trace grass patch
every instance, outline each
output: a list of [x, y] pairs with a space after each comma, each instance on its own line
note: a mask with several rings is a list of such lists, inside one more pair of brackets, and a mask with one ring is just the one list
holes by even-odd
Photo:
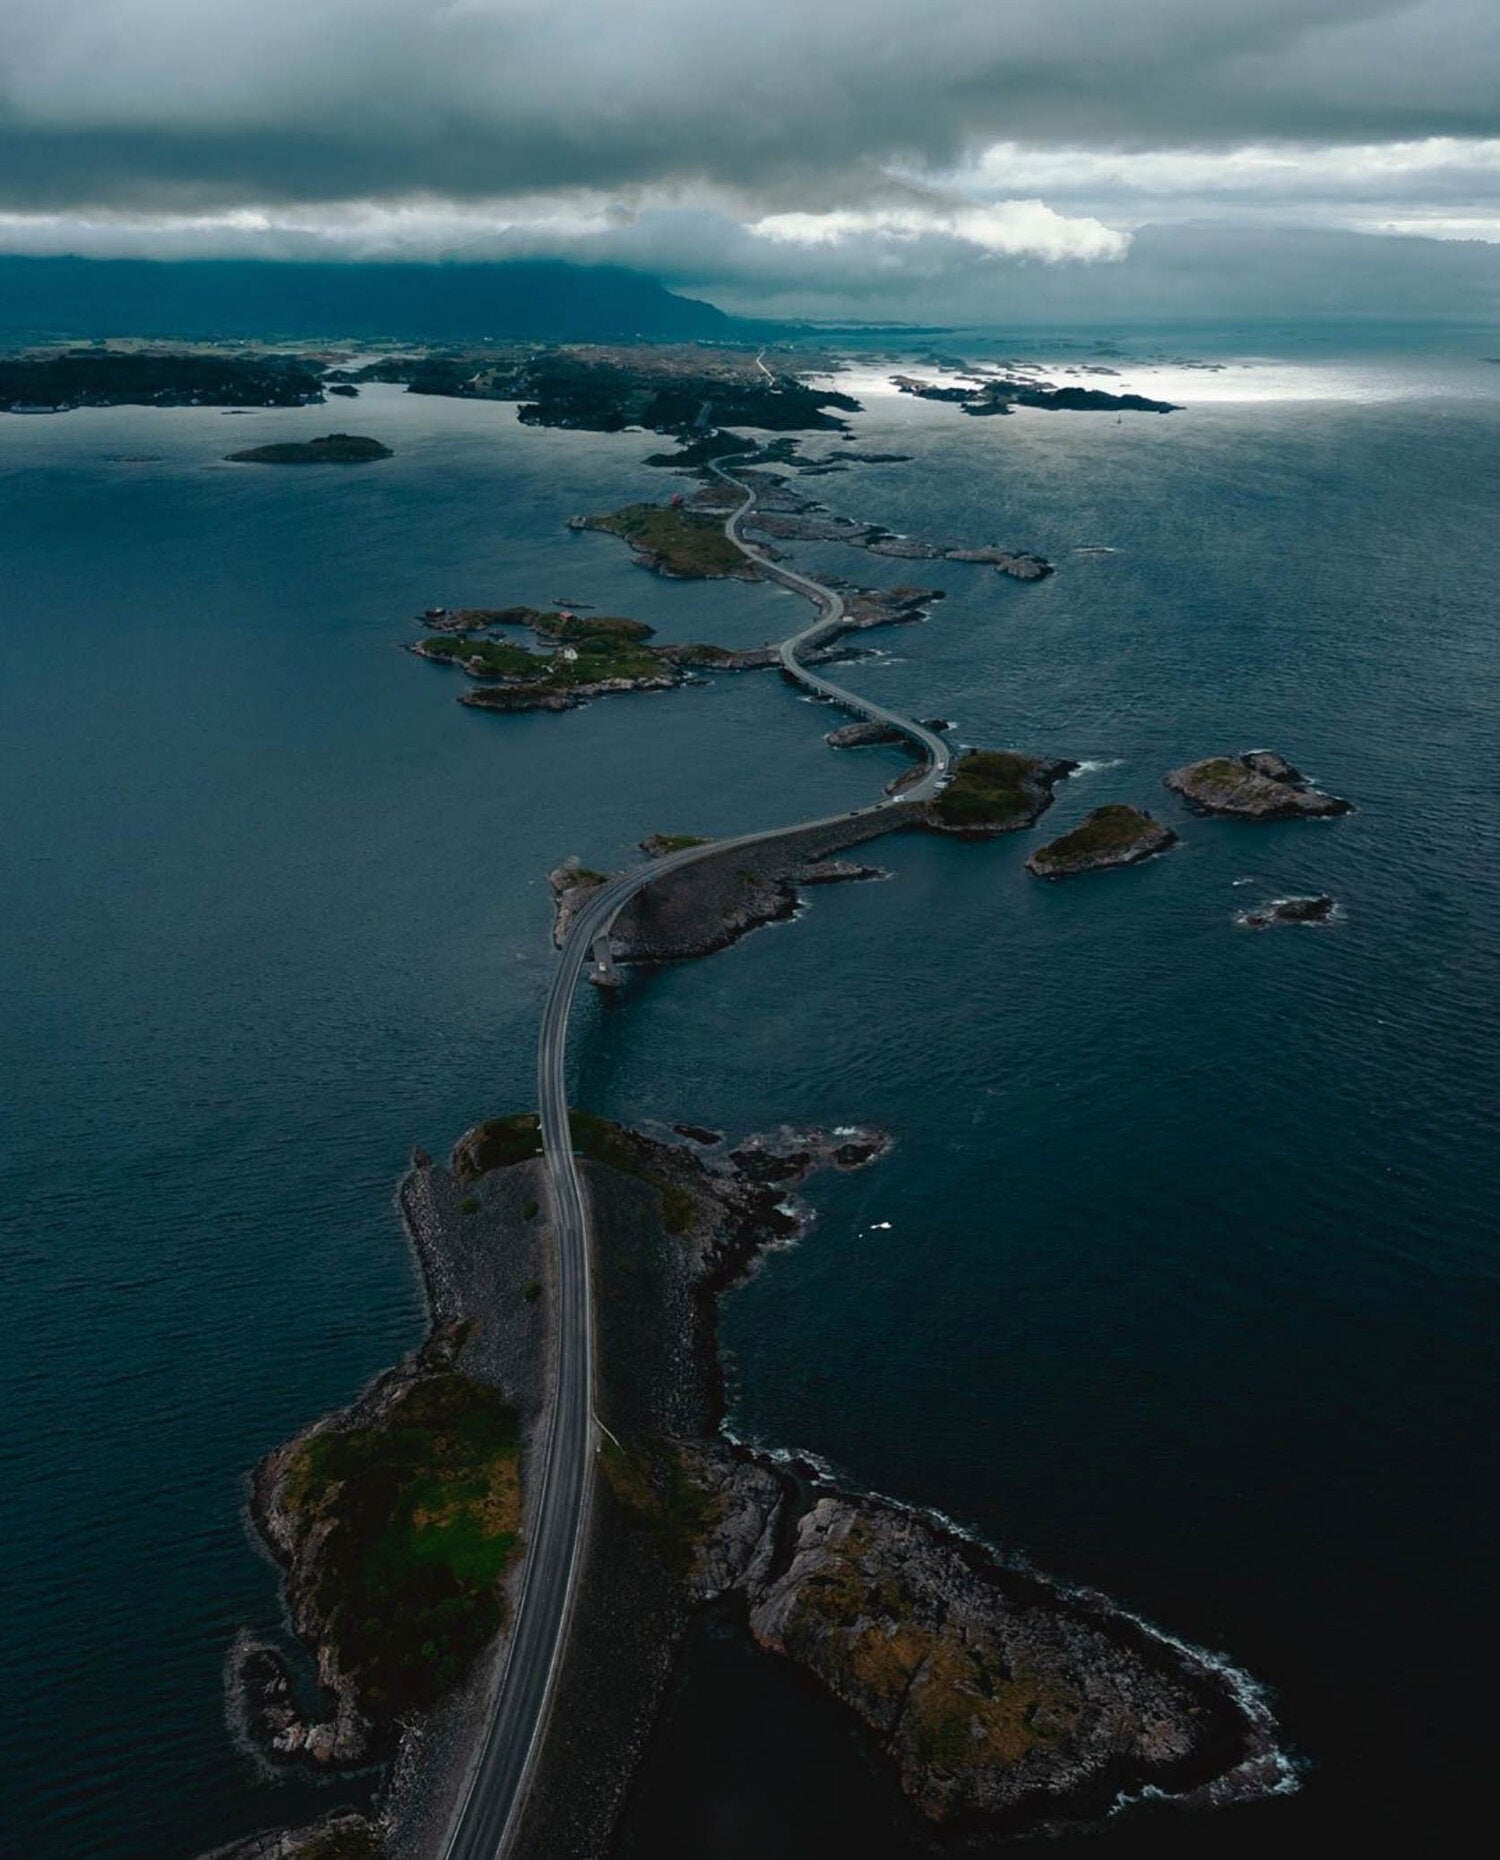
[[1124, 804], [1107, 804], [1096, 809], [1077, 826], [1034, 855], [1039, 860], [1058, 861], [1127, 850], [1154, 824], [1139, 810]]
[[[699, 1204], [691, 1190], [654, 1168], [649, 1150], [631, 1133], [613, 1121], [575, 1110], [570, 1111], [570, 1132], [574, 1154], [646, 1183], [660, 1195], [664, 1229], [670, 1234], [683, 1234], [695, 1224]], [[511, 1166], [543, 1154], [538, 1118], [533, 1112], [488, 1120], [468, 1134], [455, 1152], [455, 1165], [461, 1180], [468, 1183], [493, 1169]], [[528, 1202], [525, 1218], [532, 1219], [538, 1210], [536, 1201]]]
[[[565, 689], [610, 678], [652, 678], [665, 671], [676, 674], [672, 662], [641, 642], [653, 630], [642, 622], [607, 620], [602, 631], [591, 630], [593, 623], [569, 622], [552, 632], [539, 624], [537, 630], [560, 648], [567, 641], [576, 657], [563, 657], [560, 651], [534, 651], [513, 642], [446, 633], [425, 638], [418, 647], [423, 656], [460, 666], [481, 676], [499, 678], [531, 688]], [[542, 614], [537, 623], [557, 618]]]
[[679, 1452], [666, 1441], [655, 1440], [626, 1448], [607, 1438], [599, 1460], [608, 1483], [630, 1519], [650, 1536], [666, 1564], [677, 1575], [685, 1574], [692, 1562], [698, 1542], [716, 1517], [718, 1500], [688, 1476]]
[[1191, 771], [1195, 780], [1207, 786], [1224, 789], [1232, 788], [1244, 782], [1249, 772], [1238, 760], [1228, 757], [1218, 757], [1209, 759], [1194, 766]]
[[606, 650], [613, 646], [644, 641], [652, 636], [655, 630], [649, 624], [629, 618], [610, 616], [571, 615], [565, 618], [561, 612], [534, 612], [528, 622], [539, 635], [565, 643], [577, 644], [581, 650]]
[[487, 1120], [470, 1132], [461, 1145], [455, 1159], [460, 1178], [470, 1181], [494, 1169], [507, 1167], [541, 1155], [542, 1149], [538, 1117], [528, 1113]]
[[680, 662], [694, 666], [720, 666], [733, 662], [736, 657], [734, 650], [709, 642], [696, 642], [675, 647], [673, 656]]
[[420, 650], [425, 656], [477, 668], [486, 675], [528, 678], [541, 678], [549, 674], [550, 661], [524, 648], [508, 642], [440, 635], [422, 640]]
[[943, 824], [956, 827], [1006, 826], [1028, 819], [1035, 810], [1038, 797], [1032, 783], [1038, 767], [1035, 759], [1009, 751], [971, 751], [960, 760], [953, 781], [930, 805], [933, 815]]
[[305, 1443], [287, 1471], [286, 1498], [305, 1530], [325, 1533], [308, 1575], [309, 1601], [326, 1626], [342, 1667], [357, 1677], [369, 1710], [386, 1719], [427, 1706], [454, 1686], [503, 1623], [504, 1600], [499, 1583], [516, 1545], [519, 1522], [518, 1439], [514, 1412], [494, 1390], [454, 1371], [442, 1371], [411, 1383], [378, 1423], [318, 1433]]
[[298, 1850], [298, 1860], [385, 1860], [386, 1849], [373, 1829], [360, 1827], [350, 1828], [332, 1827], [320, 1832]]
[[590, 518], [589, 527], [617, 535], [653, 558], [653, 565], [674, 575], [691, 578], [717, 578], [745, 572], [746, 559], [725, 534], [720, 521], [679, 506], [644, 504], [629, 505], [611, 514]]
[[617, 646], [608, 641], [589, 642], [578, 648], [578, 656], [575, 660], [557, 659], [549, 662], [546, 669], [547, 680], [559, 686], [568, 687], [614, 678], [634, 679], [653, 678], [666, 674], [675, 676], [674, 668], [651, 648]]
[[688, 849], [710, 843], [706, 837], [688, 834], [670, 834], [656, 833], [643, 843], [643, 848], [655, 857]]

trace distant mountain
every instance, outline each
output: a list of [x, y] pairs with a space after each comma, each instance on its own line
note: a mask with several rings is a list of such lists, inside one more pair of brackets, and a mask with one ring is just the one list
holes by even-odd
[[568, 341], [651, 339], [684, 340], [733, 336], [739, 325], [712, 305], [673, 293], [649, 277], [618, 267], [585, 267], [547, 260], [488, 263], [310, 263], [231, 260], [172, 261], [0, 256], [0, 344], [131, 336], [186, 340], [336, 340], [341, 338], [433, 342], [515, 338]]

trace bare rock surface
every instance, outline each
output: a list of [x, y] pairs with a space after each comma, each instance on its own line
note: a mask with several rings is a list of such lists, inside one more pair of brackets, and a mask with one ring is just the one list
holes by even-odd
[[554, 942], [560, 948], [574, 915], [590, 893], [606, 882], [606, 876], [583, 866], [575, 854], [548, 874], [548, 882], [554, 902]]
[[989, 1553], [917, 1514], [876, 1499], [824, 1490], [800, 1519], [790, 1560], [770, 1581], [759, 1581], [747, 1563], [751, 1629], [758, 1643], [805, 1666], [860, 1717], [895, 1763], [905, 1792], [926, 1816], [940, 1823], [1020, 1830], [1103, 1814], [1120, 1792], [1154, 1788], [1173, 1795], [1211, 1789], [1258, 1770], [1271, 1751], [1269, 1720], [1246, 1704], [1211, 1662], [1147, 1630], [1105, 1603], [1005, 1569]]
[[711, 1601], [735, 1588], [758, 1588], [768, 1577], [776, 1551], [776, 1531], [788, 1498], [784, 1483], [774, 1472], [747, 1455], [737, 1454], [721, 1440], [686, 1443], [681, 1449], [684, 1468], [690, 1478], [715, 1494], [708, 1513], [700, 1525], [695, 1553], [686, 1581], [692, 1603]]
[[1165, 785], [1197, 811], [1252, 820], [1265, 820], [1337, 816], [1352, 811], [1350, 802], [1309, 787], [1291, 764], [1274, 752], [1261, 750], [1235, 756], [1219, 755], [1170, 771], [1164, 778]]
[[772, 484], [762, 473], [753, 478], [759, 493], [755, 511], [745, 521], [745, 528], [761, 538], [782, 541], [838, 542], [888, 559], [943, 560], [991, 566], [1002, 573], [1025, 582], [1039, 580], [1053, 572], [1053, 565], [1041, 555], [993, 545], [968, 546], [939, 543], [889, 530], [885, 526], [838, 515], [794, 490], [789, 483]]
[[[729, 847], [653, 879], [623, 906], [610, 932], [614, 960], [625, 963], [673, 961], [713, 953], [760, 926], [788, 919], [796, 913], [801, 887], [882, 876], [881, 869], [829, 859], [830, 854], [893, 830], [919, 817], [919, 810], [892, 808], [877, 816], [864, 815], [781, 836], [752, 847]], [[558, 914], [553, 937], [561, 939], [580, 894], [603, 879], [566, 865], [550, 876]]]
[[1266, 750], [1244, 752], [1240, 759], [1243, 765], [1254, 773], [1262, 775], [1274, 781], [1299, 784], [1305, 781], [1305, 777], [1285, 758], [1277, 752]]

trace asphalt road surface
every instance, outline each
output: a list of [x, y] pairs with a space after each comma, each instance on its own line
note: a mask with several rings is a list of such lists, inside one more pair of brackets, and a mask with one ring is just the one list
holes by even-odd
[[813, 826], [881, 812], [896, 803], [931, 798], [951, 773], [952, 751], [939, 735], [808, 670], [798, 656], [834, 634], [845, 613], [841, 594], [770, 559], [740, 535], [742, 521], [754, 508], [757, 493], [716, 463], [709, 469], [745, 495], [725, 522], [725, 534], [767, 575], [810, 600], [818, 613], [812, 623], [782, 643], [779, 656], [784, 673], [813, 693], [871, 721], [887, 724], [917, 744], [928, 762], [921, 779], [865, 808], [684, 849], [623, 873], [591, 892], [571, 920], [543, 1012], [538, 1052], [538, 1103], [556, 1249], [554, 1388], [536, 1466], [540, 1481], [517, 1597], [513, 1631], [492, 1703], [490, 1721], [444, 1850], [446, 1860], [495, 1860], [514, 1853], [529, 1785], [543, 1738], [568, 1635], [591, 1507], [598, 1428], [592, 1409], [595, 1368], [589, 1212], [570, 1139], [565, 1070], [567, 1034], [576, 989], [595, 942], [634, 894], [664, 873], [738, 846], [758, 845]]

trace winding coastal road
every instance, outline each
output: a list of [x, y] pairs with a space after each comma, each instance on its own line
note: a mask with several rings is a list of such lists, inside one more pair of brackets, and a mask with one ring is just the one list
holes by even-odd
[[444, 1849], [445, 1860], [494, 1860], [513, 1854], [568, 1638], [591, 1509], [599, 1428], [593, 1409], [595, 1355], [588, 1206], [570, 1138], [565, 1070], [567, 1036], [574, 996], [592, 950], [633, 895], [665, 874], [736, 847], [757, 845], [822, 825], [833, 825], [934, 796], [950, 778], [953, 752], [939, 735], [810, 671], [798, 656], [832, 637], [846, 621], [844, 601], [838, 591], [771, 560], [740, 534], [743, 520], [755, 507], [758, 492], [716, 463], [709, 469], [744, 496], [725, 521], [725, 534], [764, 574], [813, 602], [817, 617], [778, 648], [784, 674], [820, 698], [895, 730], [915, 743], [927, 762], [922, 778], [864, 808], [683, 849], [616, 876], [590, 893], [572, 916], [545, 1004], [538, 1047], [538, 1104], [556, 1250], [554, 1377], [551, 1405], [538, 1457], [540, 1484], [516, 1602], [515, 1621], [485, 1734]]

